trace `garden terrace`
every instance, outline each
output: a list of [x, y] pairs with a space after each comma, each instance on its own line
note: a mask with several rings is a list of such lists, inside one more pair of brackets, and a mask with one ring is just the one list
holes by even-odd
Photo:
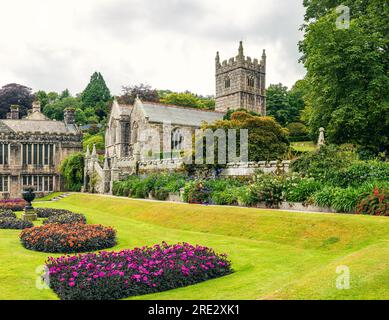
[[[111, 226], [117, 230], [117, 245], [111, 249], [117, 251], [163, 242], [173, 243], [186, 242], [209, 247], [220, 253], [226, 253], [235, 273], [193, 285], [163, 292], [133, 297], [131, 299], [262, 299], [389, 299], [387, 280], [389, 276], [389, 219], [385, 217], [354, 215], [303, 213], [249, 208], [179, 204], [84, 194], [73, 194], [66, 198], [55, 202], [38, 204], [42, 206], [65, 209], [84, 213], [89, 223]], [[37, 266], [43, 265], [49, 256], [58, 257], [62, 254], [50, 254], [28, 250], [22, 247], [18, 237], [20, 230], [0, 230], [0, 288], [0, 299], [58, 299], [52, 290], [40, 290], [36, 288]], [[347, 290], [336, 290], [336, 268], [340, 265], [348, 265], [351, 271], [351, 288]]]

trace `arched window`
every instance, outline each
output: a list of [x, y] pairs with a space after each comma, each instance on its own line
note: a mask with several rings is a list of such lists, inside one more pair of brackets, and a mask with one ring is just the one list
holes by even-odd
[[171, 141], [171, 147], [172, 151], [178, 151], [182, 150], [183, 138], [183, 136], [180, 129], [179, 128], [175, 128], [172, 132]]
[[247, 84], [249, 87], [253, 87], [255, 86], [255, 82], [254, 78], [250, 77], [248, 77], [247, 80]]
[[228, 78], [226, 78], [224, 83], [225, 87], [226, 88], [230, 88], [231, 84], [230, 79]]

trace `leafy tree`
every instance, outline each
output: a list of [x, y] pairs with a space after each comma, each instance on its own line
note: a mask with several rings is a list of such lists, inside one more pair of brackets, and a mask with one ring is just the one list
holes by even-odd
[[[91, 107], [96, 108], [98, 105], [99, 111], [111, 100], [111, 96], [110, 91], [107, 86], [103, 77], [100, 72], [95, 72], [91, 77], [90, 82], [80, 96], [84, 108]], [[105, 114], [106, 115], [107, 110], [104, 110]]]
[[104, 153], [105, 147], [104, 138], [102, 134], [97, 134], [93, 135], [88, 134], [84, 135], [83, 144], [83, 148], [85, 152], [88, 144], [91, 151], [93, 146], [95, 143], [97, 152], [102, 153]]
[[214, 109], [215, 105], [215, 100], [211, 97], [205, 97], [194, 94], [190, 92], [177, 93], [175, 92], [167, 92], [161, 91], [160, 94], [163, 94], [160, 99], [160, 102], [163, 103], [175, 105], [195, 108], [206, 109]]
[[131, 86], [123, 86], [122, 89], [122, 95], [118, 97], [118, 102], [124, 104], [128, 104], [132, 105], [137, 97], [144, 101], [155, 102], [159, 102], [159, 97], [158, 92], [157, 90], [152, 88], [149, 84], [142, 84]]
[[84, 166], [84, 153], [75, 153], [64, 159], [60, 167], [60, 172], [64, 178], [65, 184], [65, 189], [72, 191], [80, 191], [83, 184]]
[[67, 98], [59, 99], [55, 100], [54, 102], [46, 105], [43, 109], [43, 113], [50, 119], [63, 120], [63, 114], [65, 109], [69, 107], [72, 107], [76, 109], [76, 116], [77, 114], [81, 108], [81, 103], [79, 99], [78, 98], [70, 97], [65, 97]]
[[[301, 59], [307, 70], [307, 79], [310, 89], [307, 95], [307, 105], [304, 117], [308, 119], [312, 137], [317, 135], [319, 127], [326, 127], [327, 141], [338, 144], [347, 143], [358, 144], [376, 152], [389, 150], [389, 80], [388, 74], [389, 70], [389, 24], [387, 23], [389, 15], [389, 7], [386, 0], [335, 0], [329, 1], [305, 0], [304, 5], [306, 9], [306, 20], [304, 40], [300, 43], [300, 49], [303, 55]], [[335, 22], [338, 18], [335, 8], [341, 4], [349, 6], [351, 10], [351, 20], [349, 29], [338, 29]]]
[[289, 148], [288, 134], [287, 130], [281, 127], [273, 118], [269, 117], [254, 116], [246, 112], [238, 111], [233, 113], [230, 120], [220, 120], [202, 127], [205, 129], [210, 129], [214, 130], [221, 129], [237, 129], [237, 149], [239, 150], [240, 135], [239, 132], [240, 129], [248, 129], [248, 151], [249, 161], [257, 161], [283, 159]]
[[31, 92], [31, 88], [15, 83], [11, 83], [4, 86], [0, 89], [0, 118], [6, 118], [7, 111], [8, 113], [11, 105], [19, 105], [19, 113], [21, 117], [27, 115], [27, 110], [31, 108], [34, 100], [34, 96]]
[[289, 140], [292, 141], [304, 141], [309, 140], [308, 134], [309, 132], [308, 128], [302, 123], [300, 122], [291, 122], [293, 123], [289, 123], [286, 127], [288, 129], [289, 133]]

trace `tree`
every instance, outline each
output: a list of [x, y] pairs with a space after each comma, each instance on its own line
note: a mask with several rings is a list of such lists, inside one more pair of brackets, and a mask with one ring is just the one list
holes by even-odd
[[272, 117], [255, 116], [243, 111], [238, 111], [233, 113], [230, 120], [220, 120], [210, 124], [204, 125], [202, 129], [210, 129], [214, 130], [221, 129], [237, 129], [237, 148], [239, 151], [240, 129], [248, 129], [248, 151], [249, 161], [255, 161], [283, 159], [289, 149], [288, 133], [286, 129], [282, 128]]
[[86, 88], [81, 94], [81, 100], [84, 108], [91, 107], [96, 108], [99, 110], [101, 118], [107, 113], [107, 103], [111, 100], [111, 96], [110, 91], [107, 86], [103, 77], [100, 72], [95, 72], [91, 77], [90, 81]]
[[[304, 40], [300, 44], [300, 49], [303, 55], [301, 59], [307, 70], [307, 79], [310, 89], [307, 95], [307, 105], [304, 117], [308, 119], [312, 137], [317, 135], [319, 127], [325, 127], [328, 141], [336, 144], [349, 143], [358, 144], [365, 148], [373, 149], [377, 152], [389, 150], [389, 80], [388, 74], [389, 70], [389, 24], [387, 23], [389, 15], [389, 7], [386, 0], [341, 0], [324, 1], [312, 0], [305, 0], [304, 4], [306, 8], [306, 19]], [[351, 10], [351, 21], [348, 29], [337, 28], [336, 22], [339, 16], [335, 8], [341, 4], [349, 6]]]
[[83, 184], [84, 172], [84, 153], [75, 153], [65, 158], [61, 164], [60, 169], [61, 174], [64, 178], [65, 184], [65, 189], [71, 191], [80, 191]]
[[31, 88], [15, 83], [11, 83], [4, 86], [0, 89], [0, 118], [6, 118], [6, 115], [9, 111], [11, 105], [19, 105], [19, 113], [21, 117], [27, 115], [27, 110], [31, 108], [34, 100], [34, 96], [31, 92]]
[[81, 103], [79, 99], [77, 98], [71, 97], [67, 97], [62, 99], [58, 99], [53, 102], [46, 105], [43, 109], [43, 113], [50, 119], [63, 120], [63, 114], [65, 109], [69, 107], [75, 108], [77, 114], [77, 110], [81, 109]]
[[160, 97], [160, 102], [162, 103], [188, 107], [204, 109], [214, 109], [215, 105], [215, 100], [211, 97], [205, 97], [191, 93], [189, 91], [181, 93], [172, 92], [160, 91], [161, 96]]
[[122, 104], [128, 104], [132, 105], [137, 97], [144, 101], [155, 102], [159, 102], [159, 97], [158, 92], [155, 88], [154, 90], [150, 85], [140, 83], [142, 84], [131, 86], [122, 86], [122, 95], [118, 97], [118, 102]]

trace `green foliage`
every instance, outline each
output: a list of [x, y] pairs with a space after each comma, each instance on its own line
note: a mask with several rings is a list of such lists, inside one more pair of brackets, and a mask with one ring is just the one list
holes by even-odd
[[174, 105], [188, 107], [204, 109], [215, 109], [215, 100], [211, 97], [205, 97], [194, 94], [190, 92], [177, 93], [175, 92], [169, 92], [161, 95], [160, 100], [161, 103], [171, 104]]
[[84, 107], [91, 107], [95, 108], [103, 103], [103, 104], [111, 100], [111, 95], [103, 77], [100, 72], [95, 72], [91, 77], [89, 83], [85, 89], [81, 94], [81, 100]]
[[84, 166], [84, 153], [75, 153], [64, 159], [60, 167], [60, 171], [63, 177], [65, 182], [65, 189], [72, 191], [80, 191], [83, 184]]
[[311, 178], [306, 178], [304, 179], [297, 176], [293, 176], [286, 179], [283, 187], [284, 191], [284, 200], [291, 202], [304, 202], [308, 200], [310, 196], [322, 187], [322, 183]]
[[88, 145], [91, 151], [94, 144], [96, 145], [96, 150], [102, 152], [106, 149], [105, 148], [104, 137], [100, 134], [93, 135], [87, 134], [84, 135], [83, 144], [83, 149], [85, 152]]
[[0, 229], [25, 229], [33, 227], [33, 223], [29, 221], [26, 221], [19, 219], [11, 217], [0, 217]]
[[265, 202], [266, 206], [271, 208], [273, 207], [277, 207], [283, 199], [283, 183], [284, 185], [283, 177], [267, 174], [261, 174], [263, 175], [256, 176], [256, 180], [252, 186], [251, 191], [258, 200], [258, 202]]
[[267, 115], [275, 118], [277, 122], [284, 126], [290, 123], [295, 122], [300, 120], [300, 114], [305, 105], [304, 100], [304, 80], [300, 80], [291, 90], [281, 84], [272, 84], [268, 87], [267, 92]]
[[[286, 154], [289, 148], [289, 143], [286, 129], [282, 128], [272, 117], [266, 117], [254, 116], [244, 112], [234, 112], [230, 120], [222, 120], [203, 126], [203, 129], [210, 129], [214, 131], [218, 129], [222, 129], [226, 131], [229, 129], [236, 129], [237, 135], [236, 139], [238, 151], [240, 148], [240, 129], [248, 129], [248, 153], [250, 161], [256, 161], [282, 159]], [[216, 144], [215, 151], [215, 161], [216, 163], [218, 150]]]
[[[305, 0], [304, 4], [307, 9], [304, 41], [299, 45], [303, 55], [302, 60], [307, 70], [307, 81], [310, 89], [306, 97], [308, 107], [306, 112], [312, 137], [317, 136], [319, 127], [326, 127], [327, 140], [332, 143], [354, 143], [368, 147], [376, 153], [389, 150], [389, 90], [388, 64], [389, 26], [387, 22], [389, 14], [389, 8], [386, 0], [356, 1], [349, 0], [345, 1], [311, 1]], [[349, 29], [338, 29], [335, 22], [338, 18], [335, 8], [340, 4], [350, 6], [352, 16]]]
[[308, 129], [303, 123], [299, 122], [291, 122], [293, 123], [289, 123], [286, 127], [288, 129], [289, 133], [289, 140], [292, 141], [305, 141], [309, 140], [309, 136], [308, 135], [309, 131]]
[[67, 108], [75, 108], [76, 110], [76, 116], [78, 111], [81, 107], [81, 103], [78, 98], [75, 98], [70, 96], [62, 98], [58, 96], [56, 100], [49, 102], [44, 106], [42, 110], [43, 112], [48, 118], [58, 120], [63, 120], [64, 116], [64, 110]]

